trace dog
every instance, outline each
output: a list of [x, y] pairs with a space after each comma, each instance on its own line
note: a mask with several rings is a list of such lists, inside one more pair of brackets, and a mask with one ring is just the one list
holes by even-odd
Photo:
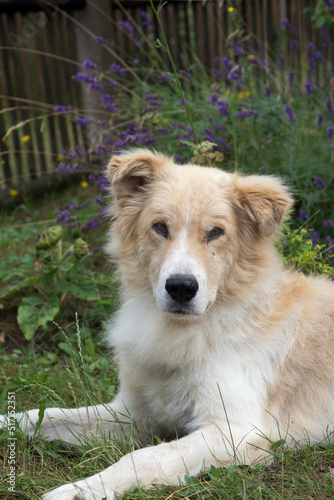
[[[194, 476], [211, 467], [235, 462], [249, 464], [270, 460], [272, 443], [284, 438], [287, 444], [306, 440], [312, 443], [323, 440], [334, 428], [334, 285], [328, 278], [310, 277], [284, 267], [274, 245], [276, 235], [293, 202], [289, 191], [279, 178], [258, 175], [244, 176], [209, 167], [176, 164], [170, 157], [142, 149], [112, 157], [106, 171], [111, 182], [112, 204], [110, 214], [114, 219], [105, 251], [118, 261], [122, 292], [122, 306], [112, 322], [108, 336], [119, 363], [120, 385], [118, 394], [110, 405], [73, 409], [47, 409], [37, 434], [49, 440], [59, 438], [73, 444], [81, 442], [76, 433], [115, 437], [127, 433], [135, 422], [135, 435], [143, 442], [146, 436], [156, 435], [165, 440], [156, 445], [137, 449], [103, 471], [87, 479], [61, 486], [45, 494], [44, 500], [103, 499], [112, 500], [139, 484], [148, 487], [157, 484], [180, 485], [186, 475]], [[32, 410], [18, 416], [21, 427], [28, 436], [34, 436], [39, 410]]]

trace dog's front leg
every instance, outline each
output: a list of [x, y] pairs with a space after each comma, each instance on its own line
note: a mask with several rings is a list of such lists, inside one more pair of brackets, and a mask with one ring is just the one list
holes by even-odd
[[[15, 418], [24, 434], [31, 438], [38, 436], [50, 441], [55, 439], [59, 439], [68, 443], [78, 445], [83, 444], [86, 438], [92, 437], [100, 439], [104, 436], [115, 436], [124, 432], [126, 424], [130, 426], [131, 419], [128, 411], [122, 402], [116, 401], [110, 404], [76, 408], [72, 409], [54, 408], [49, 408], [45, 410], [42, 421], [36, 433], [36, 426], [39, 420], [39, 410], [30, 410], [24, 413], [16, 414]], [[9, 426], [8, 417], [0, 417], [0, 427], [4, 427]]]
[[[137, 450], [125, 456], [118, 462], [102, 472], [84, 480], [72, 484], [64, 485], [46, 494], [43, 500], [102, 500], [100, 499], [112, 500], [139, 484], [149, 487], [155, 484], [177, 485], [183, 482], [185, 475], [193, 476], [209, 468], [213, 465], [226, 464], [240, 456], [244, 464], [251, 461], [247, 456], [247, 445], [243, 440], [247, 432], [237, 428], [232, 440], [227, 432], [225, 436], [222, 430], [215, 426], [212, 426], [195, 432], [179, 440], [160, 444], [156, 446]], [[251, 434], [247, 434], [247, 441]]]

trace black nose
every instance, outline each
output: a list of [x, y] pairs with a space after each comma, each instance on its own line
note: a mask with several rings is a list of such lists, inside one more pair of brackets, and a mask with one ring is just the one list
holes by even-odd
[[199, 286], [197, 281], [195, 277], [191, 275], [187, 274], [177, 274], [172, 276], [166, 280], [165, 288], [169, 294], [175, 302], [182, 303], [189, 302], [196, 294], [198, 290]]

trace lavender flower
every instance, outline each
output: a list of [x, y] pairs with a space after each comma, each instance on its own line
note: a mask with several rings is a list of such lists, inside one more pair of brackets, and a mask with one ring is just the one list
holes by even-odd
[[74, 122], [76, 125], [81, 126], [85, 126], [91, 123], [92, 122], [91, 118], [87, 117], [80, 117], [76, 119], [75, 118]]
[[163, 81], [167, 82], [171, 82], [173, 81], [171, 76], [163, 73], [160, 74], [160, 79]]
[[135, 33], [134, 26], [130, 23], [127, 21], [119, 21], [118, 24], [119, 28], [129, 34], [130, 38], [135, 41], [137, 41], [137, 39]]
[[150, 26], [152, 24], [151, 20], [147, 14], [145, 10], [143, 10], [141, 11], [142, 21], [142, 25], [145, 26]]
[[323, 188], [325, 185], [326, 181], [324, 179], [316, 178], [315, 178], [313, 182], [315, 183], [313, 184], [319, 188]]
[[291, 40], [289, 44], [290, 48], [292, 51], [296, 51], [298, 46], [298, 44], [297, 40]]
[[307, 44], [307, 55], [309, 66], [308, 74], [310, 76], [315, 74], [315, 66], [316, 62], [315, 60], [313, 46], [315, 45], [311, 42], [312, 43]]
[[105, 86], [99, 82], [95, 81], [89, 84], [88, 88], [93, 91], [103, 91], [105, 90]]
[[320, 233], [318, 231], [314, 231], [312, 234], [312, 244], [315, 245], [316, 245], [320, 237]]
[[293, 122], [293, 123], [296, 122], [295, 114], [292, 110], [290, 106], [287, 103], [285, 106], [286, 115], [286, 119], [287, 117], [288, 121]]
[[284, 57], [281, 53], [279, 56], [279, 67], [282, 72], [285, 70], [285, 64]]
[[72, 106], [68, 105], [70, 106], [60, 105], [56, 105], [55, 108], [55, 112], [60, 113], [72, 113], [73, 109]]
[[230, 117], [230, 112], [229, 105], [226, 101], [222, 101], [220, 98], [217, 102], [218, 109], [219, 113], [228, 117], [229, 119]]
[[209, 97], [210, 102], [214, 105], [216, 105], [218, 100], [218, 96], [215, 92], [213, 95]]
[[309, 97], [313, 97], [313, 93], [312, 84], [311, 85], [310, 81], [307, 81], [303, 84], [306, 92]]
[[295, 78], [294, 75], [294, 71], [290, 69], [288, 75], [288, 77], [289, 85], [292, 86], [294, 85]]
[[332, 126], [328, 126], [327, 129], [327, 136], [330, 141], [332, 140], [334, 134], [334, 130]]
[[329, 219], [330, 220], [324, 220], [323, 222], [324, 226], [326, 229], [333, 228], [334, 226], [333, 221]]
[[329, 119], [332, 120], [334, 115], [334, 114], [330, 97], [328, 95], [326, 98], [326, 106], [328, 111]]
[[317, 129], [321, 129], [320, 128], [323, 124], [323, 120], [324, 118], [322, 114], [318, 114], [318, 118]]
[[270, 99], [269, 98], [271, 94], [271, 90], [270, 86], [266, 86], [265, 89], [265, 95], [266, 99]]
[[177, 153], [175, 154], [174, 155], [174, 159], [179, 163], [183, 164], [185, 161], [185, 160], [182, 156]]
[[122, 66], [118, 65], [120, 64], [114, 63], [110, 66], [110, 70], [111, 69], [116, 72], [122, 77], [124, 77], [126, 73], [126, 69], [120, 67]]
[[91, 69], [95, 71], [100, 72], [102, 71], [101, 68], [94, 63], [87, 59], [85, 59], [83, 65], [82, 63], [82, 67], [87, 69]]
[[307, 211], [301, 210], [299, 212], [299, 218], [302, 220], [307, 220], [308, 218], [308, 214], [305, 212]]

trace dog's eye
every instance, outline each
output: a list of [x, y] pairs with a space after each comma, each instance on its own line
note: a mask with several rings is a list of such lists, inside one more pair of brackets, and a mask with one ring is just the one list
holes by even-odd
[[155, 232], [160, 235], [166, 238], [168, 237], [168, 229], [166, 224], [161, 222], [155, 222], [152, 227]]
[[224, 234], [224, 230], [222, 228], [216, 227], [212, 229], [208, 235], [207, 241], [209, 242], [220, 237], [220, 236]]

